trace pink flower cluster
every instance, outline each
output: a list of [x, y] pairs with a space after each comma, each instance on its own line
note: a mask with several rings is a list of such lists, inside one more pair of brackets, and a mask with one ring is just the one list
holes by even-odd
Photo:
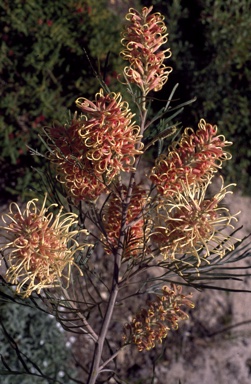
[[[126, 223], [128, 226], [126, 233], [126, 244], [123, 255], [123, 260], [126, 260], [132, 257], [138, 257], [142, 254], [144, 247], [145, 222], [143, 215], [143, 209], [145, 206], [147, 199], [147, 195], [145, 190], [139, 186], [134, 186], [126, 217]], [[122, 198], [127, 192], [127, 188], [123, 185], [122, 188], [116, 188], [110, 197], [103, 216], [103, 224], [106, 234], [107, 235], [102, 238], [106, 245], [106, 252], [111, 253], [114, 248], [118, 246], [119, 233], [121, 225], [122, 215]]]
[[[86, 151], [86, 158], [92, 162], [94, 170], [97, 174], [105, 174], [106, 179], [110, 181], [121, 171], [130, 171], [135, 160], [134, 156], [141, 153], [143, 146], [140, 142], [140, 135], [139, 137], [140, 128], [132, 121], [133, 115], [130, 110], [127, 102], [123, 101], [120, 94], [112, 93], [104, 95], [102, 90], [94, 96], [96, 101], [92, 102], [84, 98], [78, 98], [76, 104], [85, 115], [81, 119], [82, 125], [79, 131], [79, 135], [85, 145]], [[138, 149], [136, 148], [137, 143]]]
[[172, 70], [172, 68], [165, 65], [163, 61], [171, 56], [170, 48], [160, 52], [159, 48], [167, 42], [167, 29], [163, 21], [164, 17], [159, 13], [151, 14], [152, 6], [148, 8], [144, 7], [141, 13], [131, 8], [126, 17], [128, 21], [125, 32], [123, 33], [122, 44], [125, 48], [121, 53], [122, 57], [131, 64], [124, 69], [124, 75], [129, 82], [134, 83], [142, 90], [144, 95], [148, 94], [151, 90], [158, 91], [161, 89], [168, 79], [169, 74]]
[[47, 135], [50, 139], [48, 143], [50, 150], [49, 157], [52, 163], [56, 164], [56, 171], [58, 180], [63, 183], [68, 194], [76, 202], [83, 200], [95, 200], [102, 192], [106, 191], [107, 187], [120, 171], [130, 171], [133, 167], [135, 156], [142, 153], [143, 144], [141, 143], [140, 128], [132, 122], [133, 115], [130, 110], [127, 103], [123, 101], [120, 94], [112, 93], [105, 95], [102, 90], [96, 94], [94, 102], [83, 98], [77, 99], [76, 103], [83, 113], [79, 118], [75, 115], [69, 126], [54, 126], [47, 129]]
[[183, 190], [185, 184], [192, 185], [195, 183], [203, 183], [207, 181], [209, 175], [211, 175], [219, 169], [223, 161], [231, 158], [230, 154], [224, 150], [224, 147], [231, 145], [232, 143], [226, 141], [224, 136], [217, 134], [217, 127], [205, 122], [202, 118], [198, 125], [199, 129], [195, 132], [192, 128], [186, 128], [179, 142], [174, 142], [169, 148], [167, 154], [162, 154], [156, 161], [155, 166], [152, 170], [150, 176], [151, 181], [156, 185], [158, 192], [162, 195], [171, 195]]
[[50, 127], [47, 131], [50, 138], [49, 145], [51, 150], [49, 154], [49, 159], [56, 167], [56, 172], [58, 181], [64, 184], [67, 195], [73, 198], [76, 203], [84, 199], [89, 200], [94, 200], [104, 191], [106, 187], [101, 177], [94, 173], [93, 170], [92, 163], [87, 159], [85, 154], [86, 149], [81, 140], [78, 132], [82, 125], [82, 121], [74, 118], [69, 125]]
[[183, 306], [187, 306], [193, 308], [194, 304], [190, 301], [191, 294], [186, 296], [181, 293], [183, 287], [172, 284], [171, 287], [163, 286], [161, 294], [157, 294], [155, 300], [147, 302], [147, 308], [141, 308], [130, 323], [125, 324], [123, 338], [125, 343], [130, 342], [137, 345], [138, 351], [149, 350], [155, 347], [156, 342], [162, 342], [162, 339], [166, 338], [170, 329], [177, 329], [179, 321], [186, 320], [189, 316], [180, 308]]
[[[76, 250], [85, 248], [86, 244], [82, 244], [80, 248], [78, 243], [74, 238], [80, 231], [76, 230], [72, 231], [71, 227], [77, 224], [77, 215], [73, 213], [62, 213], [62, 207], [55, 217], [52, 212], [46, 212], [52, 207], [58, 206], [53, 203], [49, 208], [45, 208], [46, 195], [41, 210], [36, 205], [37, 198], [28, 202], [23, 212], [20, 209], [16, 203], [11, 203], [9, 213], [3, 216], [3, 221], [5, 225], [0, 227], [3, 231], [4, 241], [5, 244], [0, 249], [8, 252], [5, 259], [9, 265], [6, 276], [7, 281], [17, 285], [17, 292], [24, 297], [29, 297], [34, 290], [40, 293], [41, 289], [45, 288], [49, 288], [61, 285], [61, 277], [65, 278], [68, 284], [72, 264], [74, 264], [74, 254]], [[81, 232], [87, 233], [87, 231], [83, 230]]]

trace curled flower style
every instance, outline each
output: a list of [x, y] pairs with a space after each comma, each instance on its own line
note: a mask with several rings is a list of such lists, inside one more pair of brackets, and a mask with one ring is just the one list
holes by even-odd
[[125, 324], [124, 328], [123, 339], [125, 343], [135, 343], [139, 351], [148, 350], [154, 348], [157, 342], [162, 342], [162, 339], [166, 338], [170, 329], [178, 330], [178, 323], [182, 320], [186, 320], [189, 316], [180, 307], [186, 306], [194, 309], [194, 305], [190, 299], [192, 295], [190, 294], [186, 296], [182, 294], [182, 287], [172, 284], [170, 288], [167, 286], [162, 286], [162, 292], [156, 295], [156, 299], [152, 301], [147, 301], [147, 308], [141, 308], [139, 311], [130, 323]]
[[103, 192], [107, 192], [107, 187], [120, 171], [132, 171], [135, 160], [135, 156], [142, 153], [143, 143], [141, 143], [140, 128], [132, 122], [133, 115], [130, 110], [127, 102], [122, 101], [121, 95], [113, 93], [104, 95], [102, 90], [95, 95], [95, 100], [92, 102], [84, 98], [80, 98], [76, 100], [76, 104], [84, 114], [77, 118], [76, 114], [69, 125], [59, 126], [54, 126], [46, 129], [47, 136], [49, 137], [48, 145], [50, 149], [49, 157], [51, 162], [56, 166], [57, 179], [64, 184], [67, 192], [76, 202], [83, 200], [95, 200]]
[[49, 158], [56, 168], [57, 180], [64, 185], [67, 193], [76, 202], [83, 200], [95, 200], [102, 192], [106, 191], [106, 185], [101, 175], [96, 173], [91, 161], [86, 158], [87, 149], [83, 141], [79, 135], [79, 130], [82, 125], [81, 119], [77, 119], [76, 114], [69, 125], [55, 126], [46, 129], [47, 136], [50, 138], [48, 145], [50, 147]]
[[201, 119], [198, 125], [199, 129], [195, 132], [190, 128], [186, 128], [179, 142], [175, 142], [169, 147], [168, 154], [161, 155], [156, 161], [155, 167], [151, 171], [150, 178], [156, 186], [159, 193], [165, 195], [173, 194], [182, 190], [184, 182], [190, 185], [196, 183], [202, 183], [207, 181], [209, 175], [217, 171], [221, 166], [223, 161], [231, 159], [231, 155], [223, 149], [233, 143], [226, 141], [224, 135], [217, 135], [217, 127], [212, 125]]
[[144, 95], [145, 95], [152, 90], [157, 91], [161, 90], [168, 79], [169, 74], [172, 70], [172, 68], [165, 65], [164, 60], [170, 57], [171, 53], [169, 48], [163, 51], [158, 50], [160, 47], [167, 42], [167, 29], [163, 21], [165, 17], [158, 13], [151, 14], [152, 8], [152, 6], [148, 8], [144, 7], [141, 13], [131, 7], [125, 19], [128, 21], [125, 32], [123, 33], [122, 44], [125, 48], [121, 53], [122, 57], [131, 64], [124, 69], [124, 74], [128, 81], [135, 84], [142, 90]]
[[199, 188], [195, 185], [191, 186], [183, 184], [183, 190], [174, 197], [164, 197], [160, 198], [156, 213], [154, 220], [154, 229], [151, 236], [154, 243], [157, 244], [164, 258], [177, 259], [179, 255], [185, 254], [196, 256], [198, 267], [203, 259], [210, 263], [206, 258], [212, 254], [224, 257], [226, 251], [234, 249], [233, 241], [237, 240], [223, 232], [227, 228], [234, 228], [231, 222], [233, 220], [237, 221], [236, 214], [232, 216], [227, 208], [219, 206], [220, 203], [228, 193], [233, 193], [227, 190], [229, 186], [223, 187], [223, 179], [220, 191], [211, 198], [206, 198], [206, 194], [210, 180]]
[[120, 94], [112, 93], [104, 95], [102, 90], [96, 94], [94, 102], [92, 102], [84, 98], [78, 98], [75, 103], [85, 115], [82, 116], [81, 125], [78, 132], [86, 150], [85, 156], [91, 163], [96, 174], [101, 175], [105, 175], [106, 180], [109, 184], [116, 175], [121, 171], [130, 171], [135, 161], [135, 155], [142, 154], [143, 143], [141, 143], [140, 128], [132, 122], [133, 115], [130, 110], [127, 102], [123, 101]]
[[[123, 259], [126, 260], [132, 257], [136, 258], [143, 253], [145, 241], [146, 227], [145, 220], [143, 214], [143, 210], [147, 201], [146, 191], [139, 186], [134, 186], [130, 202], [126, 216], [126, 223], [128, 226], [126, 233], [125, 247], [124, 248]], [[111, 194], [110, 198], [105, 208], [103, 218], [103, 226], [105, 230], [106, 236], [103, 236], [103, 240], [106, 245], [106, 253], [111, 252], [112, 248], [117, 248], [121, 226], [122, 216], [122, 200], [121, 196], [126, 196], [127, 190], [125, 186], [123, 186]]]
[[[17, 285], [16, 292], [24, 297], [29, 297], [33, 291], [39, 292], [45, 288], [50, 288], [61, 285], [62, 278], [69, 282], [72, 265], [78, 266], [74, 263], [74, 254], [77, 250], [82, 249], [88, 245], [84, 244], [79, 245], [74, 237], [81, 231], [70, 229], [78, 223], [77, 215], [73, 213], [62, 213], [62, 206], [56, 215], [48, 211], [58, 204], [52, 204], [47, 208], [45, 207], [47, 195], [46, 194], [40, 210], [37, 206], [37, 199], [33, 199], [27, 203], [26, 207], [22, 212], [16, 203], [11, 203], [8, 213], [3, 216], [3, 221], [5, 225], [0, 227], [3, 231], [4, 240], [0, 250], [4, 250], [4, 257], [7, 263], [8, 267], [6, 274], [6, 278], [9, 282]], [[86, 230], [82, 230], [83, 234], [87, 234]]]

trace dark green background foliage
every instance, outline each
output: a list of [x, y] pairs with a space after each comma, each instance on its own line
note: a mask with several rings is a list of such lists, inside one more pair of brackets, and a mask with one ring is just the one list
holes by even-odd
[[238, 186], [246, 193], [251, 194], [251, 185], [249, 181], [251, 169], [251, 31], [250, 11], [251, 7], [251, 0], [192, 0], [188, 1], [176, 0], [165, 1], [153, 0], [152, 4], [165, 15], [169, 34], [168, 46], [170, 46], [173, 54], [171, 60], [174, 70], [170, 77], [170, 81], [180, 82], [180, 95], [182, 99], [196, 96], [197, 100], [181, 117], [183, 125], [196, 127], [199, 119], [203, 117], [209, 122], [217, 125], [220, 133], [225, 135], [228, 141], [232, 141], [233, 145], [230, 149], [233, 159], [224, 166], [224, 171], [229, 181], [237, 182]]
[[[108, 0], [61, 0], [56, 1], [28, 0], [24, 1], [20, 0], [8, 1], [0, 0], [0, 88], [1, 92], [0, 107], [0, 155], [2, 195], [7, 190], [13, 194], [18, 193], [27, 194], [27, 190], [34, 177], [31, 167], [36, 165], [37, 159], [27, 154], [27, 145], [37, 149], [40, 144], [37, 136], [42, 126], [51, 124], [55, 121], [65, 122], [68, 110], [75, 111], [74, 101], [77, 97], [84, 96], [92, 99], [99, 88], [99, 84], [84, 52], [85, 48], [97, 72], [104, 76], [106, 71], [106, 83], [114, 89], [113, 85], [121, 68], [122, 61], [119, 57], [120, 45], [121, 19], [120, 12], [126, 13], [127, 8], [125, 0], [122, 8], [110, 6]], [[105, 61], [110, 51], [108, 65]]]
[[[42, 126], [51, 124], [58, 119], [63, 124], [66, 120], [68, 111], [75, 111], [74, 100], [81, 95], [91, 99], [100, 87], [83, 49], [86, 50], [97, 72], [106, 76], [106, 82], [113, 91], [122, 90], [115, 80], [122, 69], [123, 63], [119, 57], [120, 45], [120, 34], [124, 15], [130, 6], [137, 6], [137, 1], [83, 0], [42, 1], [28, 0], [15, 0], [11, 2], [0, 0], [0, 45], [0, 87], [2, 96], [0, 100], [0, 155], [2, 198], [6, 198], [6, 193], [27, 195], [36, 175], [30, 166], [40, 166], [39, 159], [27, 153], [27, 145], [39, 150], [41, 144], [37, 137]], [[184, 126], [190, 125], [195, 127], [202, 116], [208, 121], [219, 126], [219, 131], [225, 135], [227, 139], [234, 142], [232, 149], [233, 160], [225, 166], [226, 174], [244, 190], [250, 194], [249, 175], [251, 168], [250, 90], [251, 76], [251, 39], [250, 16], [251, 0], [231, 0], [227, 2], [223, 0], [192, 0], [188, 2], [179, 0], [143, 0], [142, 5], [153, 4], [156, 11], [160, 11], [165, 15], [169, 33], [169, 42], [173, 55], [169, 61], [174, 68], [166, 87], [169, 91], [176, 82], [180, 83], [178, 95], [182, 102], [195, 96], [198, 100], [179, 117]], [[156, 96], [165, 100], [166, 90]], [[106, 59], [110, 51], [108, 63]]]
[[[65, 383], [71, 383], [64, 371], [67, 370], [71, 376], [74, 376], [74, 368], [70, 369], [70, 353], [65, 346], [66, 340], [65, 336], [62, 332], [56, 325], [55, 319], [36, 309], [15, 303], [8, 303], [0, 302], [0, 319], [8, 333], [17, 345], [21, 352], [38, 365], [42, 372], [50, 378], [54, 378], [54, 382], [58, 379]], [[23, 372], [24, 369], [8, 339], [0, 326], [0, 353], [6, 363], [8, 364], [12, 371]], [[45, 384], [49, 382], [46, 379], [32, 375], [10, 375], [4, 376], [2, 370], [6, 371], [4, 364], [0, 361], [0, 380], [1, 384]], [[27, 366], [32, 372], [39, 373], [32, 364], [22, 355]]]

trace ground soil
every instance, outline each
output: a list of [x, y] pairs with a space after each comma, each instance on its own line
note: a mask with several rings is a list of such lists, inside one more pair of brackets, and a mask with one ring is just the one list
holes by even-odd
[[[177, 331], [171, 332], [163, 344], [148, 352], [138, 352], [136, 348], [129, 348], [120, 354], [117, 361], [118, 370], [125, 381], [122, 383], [138, 384], [142, 383], [149, 384], [251, 384], [251, 293], [226, 292], [215, 290], [209, 290], [199, 293], [194, 290], [195, 309], [191, 310], [189, 321], [184, 322]], [[225, 203], [230, 207], [232, 213], [242, 210], [239, 216], [239, 224], [243, 226], [238, 236], [243, 238], [251, 232], [251, 217], [250, 212], [251, 198], [242, 196], [240, 192], [233, 195], [229, 195]], [[227, 282], [224, 286], [229, 288], [251, 290], [251, 279], [247, 275], [250, 271], [243, 269], [244, 278], [241, 282], [232, 280]], [[87, 342], [80, 349], [77, 340], [73, 340], [73, 349], [75, 342], [82, 359], [89, 349]], [[238, 263], [244, 267], [251, 266], [251, 259], [250, 257]], [[117, 332], [116, 325], [114, 329]]]
[[[190, 323], [180, 327], [178, 333], [173, 333], [165, 343], [165, 360], [160, 356], [159, 361], [156, 362], [155, 377], [152, 383], [157, 384], [251, 384], [251, 293], [226, 292], [211, 290], [196, 294], [196, 306], [190, 316]], [[226, 202], [233, 214], [240, 211], [239, 222], [243, 227], [238, 235], [242, 238], [251, 233], [251, 197], [242, 197], [241, 193], [236, 193], [227, 197]], [[224, 286], [230, 288], [251, 290], [251, 278], [246, 275], [241, 282], [230, 280]], [[137, 373], [139, 381], [132, 379], [131, 383], [151, 383], [146, 368], [141, 365]], [[251, 267], [251, 257], [239, 262], [239, 265]], [[243, 270], [244, 275], [251, 272]]]

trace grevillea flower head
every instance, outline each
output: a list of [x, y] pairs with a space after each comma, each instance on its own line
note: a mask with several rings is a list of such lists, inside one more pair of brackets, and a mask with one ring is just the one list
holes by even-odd
[[87, 149], [85, 146], [83, 141], [79, 135], [79, 130], [82, 125], [81, 119], [77, 119], [76, 114], [71, 122], [62, 126], [58, 125], [46, 129], [47, 136], [49, 137], [48, 144], [50, 149], [49, 156], [50, 161], [55, 165], [56, 169], [57, 180], [65, 186], [66, 193], [76, 202], [83, 200], [95, 200], [102, 192], [106, 191], [106, 185], [101, 175], [96, 173], [93, 167], [92, 162], [86, 158]]
[[[147, 191], [138, 185], [135, 184], [126, 216], [126, 223], [128, 227], [126, 231], [126, 236], [125, 245], [123, 256], [123, 260], [126, 260], [130, 258], [137, 258], [143, 253], [145, 242], [145, 238], [147, 230], [143, 212], [145, 206], [147, 201]], [[122, 197], [126, 197], [127, 189], [124, 185], [121, 188], [117, 187], [112, 193], [104, 210], [103, 221], [103, 226], [105, 230], [105, 236], [102, 237], [105, 244], [106, 253], [111, 253], [113, 249], [116, 249], [121, 227], [122, 215]]]
[[167, 29], [163, 21], [165, 17], [158, 13], [151, 14], [152, 6], [148, 8], [144, 7], [141, 13], [130, 7], [129, 12], [126, 16], [127, 23], [126, 28], [123, 34], [122, 44], [125, 48], [121, 53], [122, 57], [129, 62], [129, 66], [125, 67], [124, 72], [125, 77], [129, 82], [134, 83], [142, 90], [144, 95], [148, 94], [151, 90], [160, 91], [168, 79], [169, 74], [172, 70], [172, 68], [165, 65], [163, 61], [171, 56], [170, 48], [163, 51], [159, 50], [161, 46], [167, 42]]
[[228, 190], [228, 186], [224, 187], [222, 178], [222, 184], [219, 192], [212, 197], [206, 197], [207, 189], [210, 183], [210, 180], [205, 184], [199, 186], [195, 184], [193, 186], [183, 183], [182, 192], [177, 193], [174, 197], [160, 197], [158, 205], [156, 209], [156, 216], [154, 219], [154, 228], [151, 237], [154, 243], [158, 245], [158, 248], [165, 259], [169, 258], [178, 260], [180, 255], [186, 254], [194, 256], [197, 260], [198, 267], [203, 259], [210, 263], [207, 259], [210, 255], [224, 256], [227, 250], [232, 250], [234, 247], [233, 242], [237, 240], [223, 231], [228, 228], [233, 228], [232, 221], [237, 221], [236, 214], [232, 216], [227, 208], [219, 205], [227, 194], [232, 192]]
[[46, 133], [49, 138], [48, 143], [50, 150], [49, 157], [51, 162], [56, 165], [57, 180], [64, 184], [68, 195], [76, 202], [83, 200], [96, 200], [99, 195], [103, 192], [107, 192], [107, 187], [120, 171], [132, 171], [135, 160], [135, 156], [142, 153], [143, 143], [141, 143], [140, 128], [132, 121], [133, 115], [130, 110], [127, 102], [123, 102], [120, 94], [112, 93], [105, 95], [101, 89], [96, 95], [94, 101], [90, 101], [84, 98], [76, 99], [76, 103], [83, 113], [78, 119], [76, 114], [69, 125], [59, 126], [54, 126], [46, 129]]
[[170, 288], [167, 285], [162, 287], [161, 293], [155, 295], [155, 300], [147, 302], [147, 308], [141, 308], [130, 323], [125, 324], [124, 328], [123, 339], [125, 343], [132, 343], [136, 345], [139, 351], [148, 350], [154, 348], [157, 342], [162, 342], [163, 339], [166, 338], [170, 329], [178, 330], [178, 323], [182, 320], [188, 319], [188, 315], [180, 307], [186, 306], [192, 308], [195, 306], [190, 299], [191, 298], [191, 294], [185, 296], [181, 293], [183, 287], [172, 284]]
[[[71, 227], [76, 225], [78, 221], [77, 216], [73, 213], [62, 213], [62, 207], [56, 215], [48, 211], [58, 204], [53, 204], [46, 208], [45, 206], [47, 197], [45, 196], [41, 209], [37, 207], [37, 199], [33, 199], [27, 203], [26, 207], [22, 212], [16, 203], [11, 203], [8, 213], [3, 216], [3, 221], [5, 225], [0, 227], [3, 231], [3, 244], [0, 249], [4, 252], [4, 257], [8, 266], [6, 274], [6, 278], [9, 282], [17, 285], [16, 292], [24, 297], [30, 296], [33, 291], [39, 292], [45, 288], [51, 288], [63, 284], [65, 280], [68, 284], [72, 265], [76, 265], [74, 262], [74, 252], [87, 246], [83, 243], [80, 247], [74, 236], [80, 233], [78, 230], [71, 230]], [[87, 234], [86, 230], [81, 230], [82, 233]]]
[[130, 110], [127, 102], [123, 101], [120, 94], [112, 93], [104, 95], [103, 90], [96, 94], [94, 102], [83, 98], [77, 98], [76, 104], [84, 114], [81, 118], [82, 125], [79, 129], [79, 135], [86, 149], [86, 157], [91, 163], [96, 174], [105, 176], [107, 183], [111, 182], [116, 175], [121, 171], [130, 171], [135, 161], [135, 155], [142, 154], [143, 144], [141, 143], [140, 128], [132, 121], [133, 115]]
[[180, 141], [174, 143], [170, 146], [167, 154], [160, 155], [157, 159], [155, 165], [150, 174], [150, 178], [156, 186], [159, 193], [163, 195], [171, 195], [181, 191], [184, 183], [190, 185], [197, 183], [202, 183], [207, 181], [209, 175], [211, 175], [221, 167], [223, 161], [231, 159], [231, 155], [223, 149], [233, 143], [226, 141], [224, 135], [217, 135], [217, 127], [212, 125], [201, 119], [198, 126], [200, 128], [195, 132], [190, 128], [186, 128], [182, 136]]

